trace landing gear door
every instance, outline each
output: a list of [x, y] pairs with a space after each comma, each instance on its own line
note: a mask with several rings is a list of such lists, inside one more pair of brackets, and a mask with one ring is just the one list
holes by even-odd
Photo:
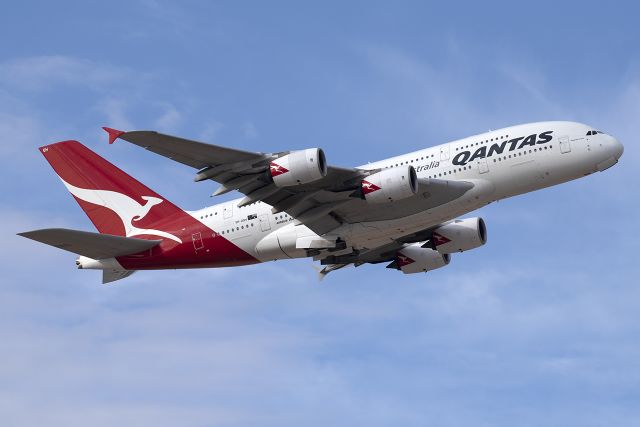
[[568, 136], [563, 136], [559, 138], [560, 146], [560, 150], [562, 154], [568, 153], [571, 152], [571, 147], [570, 143], [569, 138]]

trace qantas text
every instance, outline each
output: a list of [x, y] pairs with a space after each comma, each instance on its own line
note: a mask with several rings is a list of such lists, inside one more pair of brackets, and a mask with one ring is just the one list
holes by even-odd
[[491, 157], [495, 154], [502, 154], [507, 146], [508, 144], [508, 151], [512, 151], [516, 149], [520, 149], [527, 146], [533, 146], [537, 144], [544, 144], [552, 140], [552, 135], [553, 131], [546, 131], [537, 135], [533, 134], [526, 137], [520, 137], [494, 144], [489, 147], [487, 153], [487, 147], [485, 146], [478, 148], [473, 154], [469, 151], [463, 151], [459, 153], [451, 160], [454, 165], [466, 165], [467, 163], [479, 158]]

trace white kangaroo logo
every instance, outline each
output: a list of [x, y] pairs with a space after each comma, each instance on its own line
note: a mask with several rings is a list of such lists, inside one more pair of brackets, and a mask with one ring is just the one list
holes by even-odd
[[174, 235], [160, 230], [136, 228], [132, 221], [138, 221], [144, 218], [148, 213], [152, 207], [163, 202], [160, 198], [149, 196], [140, 196], [147, 202], [143, 205], [128, 196], [114, 191], [79, 188], [68, 183], [61, 179], [64, 184], [71, 193], [80, 199], [90, 203], [106, 207], [116, 213], [122, 222], [125, 229], [125, 235], [128, 237], [142, 235], [153, 235], [163, 237], [182, 243], [181, 239]]

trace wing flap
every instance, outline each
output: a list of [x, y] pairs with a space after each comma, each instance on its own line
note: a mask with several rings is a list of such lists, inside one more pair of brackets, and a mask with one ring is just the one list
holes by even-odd
[[158, 245], [162, 240], [149, 240], [104, 234], [75, 230], [59, 228], [50, 228], [18, 233], [18, 235], [52, 246], [80, 255], [95, 259], [102, 259], [134, 254], [147, 250]]

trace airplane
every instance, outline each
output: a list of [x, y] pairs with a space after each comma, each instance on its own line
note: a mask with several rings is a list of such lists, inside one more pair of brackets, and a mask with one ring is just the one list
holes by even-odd
[[122, 279], [139, 270], [203, 268], [239, 266], [284, 259], [309, 257], [323, 266], [319, 277], [346, 266], [383, 263], [406, 274], [425, 272], [449, 265], [452, 254], [478, 248], [487, 242], [487, 228], [482, 217], [459, 218], [492, 202], [570, 181], [614, 166], [623, 154], [623, 145], [614, 137], [585, 124], [565, 121], [552, 121], [525, 124], [499, 129], [357, 167], [329, 166], [322, 148], [267, 153], [252, 152], [194, 141], [151, 131], [122, 131], [106, 127], [110, 144], [123, 140], [195, 169], [195, 182], [212, 180], [220, 184], [213, 197], [238, 190], [245, 197], [192, 211], [183, 210], [75, 140], [63, 141], [38, 148], [99, 232], [52, 228], [24, 232], [19, 235], [77, 254], [77, 268], [103, 270], [103, 284]]

